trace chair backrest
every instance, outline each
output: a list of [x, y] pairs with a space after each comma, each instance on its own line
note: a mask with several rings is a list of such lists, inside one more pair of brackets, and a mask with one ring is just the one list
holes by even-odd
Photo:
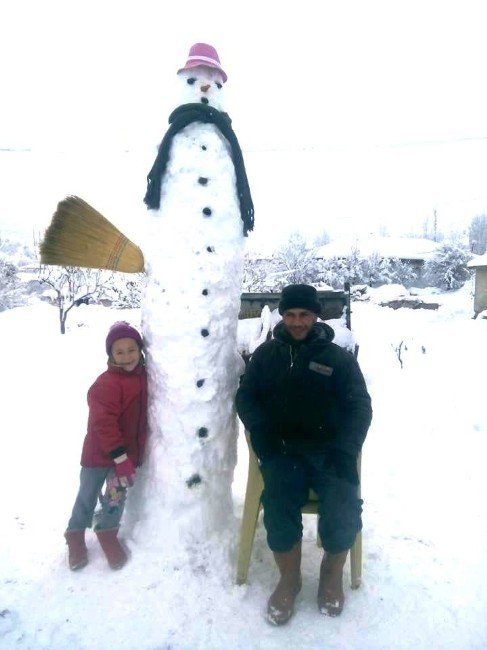
[[[322, 320], [340, 319], [343, 314], [344, 307], [346, 310], [346, 327], [351, 330], [350, 313], [350, 294], [347, 288], [344, 290], [318, 290], [317, 295], [322, 307]], [[264, 307], [268, 306], [271, 311], [277, 308], [281, 297], [281, 293], [259, 292], [261, 293], [243, 293], [241, 296], [241, 306], [239, 315], [239, 319], [253, 318], [260, 316]]]

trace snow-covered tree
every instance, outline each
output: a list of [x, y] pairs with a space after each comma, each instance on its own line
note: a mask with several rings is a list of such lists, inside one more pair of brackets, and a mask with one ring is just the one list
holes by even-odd
[[316, 248], [323, 246], [327, 244], [331, 241], [329, 234], [324, 230], [317, 236], [316, 236], [313, 242], [313, 246]]
[[350, 255], [343, 257], [335, 257], [320, 261], [319, 265], [318, 280], [336, 289], [342, 288], [345, 282], [353, 284], [367, 284], [371, 286], [377, 286], [383, 284], [398, 283], [410, 286], [418, 276], [410, 265], [396, 258], [384, 258], [377, 254], [362, 258], [357, 250], [353, 250]]
[[362, 258], [358, 249], [354, 247], [351, 252], [344, 260], [348, 275], [345, 281], [347, 281], [351, 284], [363, 283], [365, 274], [364, 265], [364, 258]]
[[317, 279], [319, 283], [323, 283], [334, 288], [335, 289], [342, 288], [347, 279], [349, 274], [346, 259], [337, 257], [334, 257], [318, 261], [318, 272]]
[[412, 285], [418, 280], [418, 274], [411, 264], [409, 264], [398, 258], [389, 258], [390, 268], [388, 279], [388, 283], [403, 284], [406, 288]]
[[470, 251], [475, 254], [482, 255], [487, 251], [487, 214], [482, 214], [473, 218], [469, 228], [469, 241]]
[[282, 281], [282, 286], [289, 284], [304, 283], [315, 283], [318, 272], [318, 267], [317, 260], [313, 257], [312, 252], [307, 246], [305, 240], [299, 232], [295, 232], [290, 236], [289, 240], [278, 249], [275, 256], [276, 264], [276, 271], [279, 275]]
[[18, 268], [12, 263], [4, 259], [0, 259], [0, 312], [20, 304], [20, 280], [18, 276]]
[[470, 274], [467, 264], [473, 255], [463, 246], [451, 243], [444, 243], [437, 251], [434, 257], [426, 262], [424, 270], [424, 276], [430, 285], [449, 290], [457, 289], [461, 287], [470, 276]]
[[247, 254], [244, 260], [244, 265], [242, 285], [243, 292], [269, 292], [276, 291], [276, 284], [275, 275], [276, 263], [274, 259], [256, 259], [251, 257]]
[[370, 258], [363, 258], [357, 249], [353, 249], [349, 255], [341, 257], [335, 257], [323, 260], [319, 264], [319, 280], [336, 289], [343, 288], [344, 282], [350, 282], [350, 284], [371, 284], [379, 282], [381, 276], [379, 270], [381, 259], [378, 255]]
[[382, 257], [378, 254], [375, 254], [363, 259], [362, 264], [363, 276], [361, 282], [373, 286], [395, 283], [406, 285], [411, 285], [416, 279], [417, 275], [411, 265], [395, 257]]
[[[391, 268], [391, 263], [390, 259], [381, 257], [378, 253], [375, 253], [361, 260], [360, 269], [362, 276], [358, 281], [373, 286], [390, 282]], [[354, 280], [352, 284], [357, 283]]]
[[59, 311], [60, 334], [65, 334], [67, 317], [72, 308], [102, 297], [110, 287], [112, 274], [98, 270], [86, 268], [72, 267], [40, 266], [39, 281], [53, 291], [53, 300]]
[[407, 235], [412, 237], [418, 236], [423, 238], [432, 240], [436, 242], [440, 242], [444, 240], [445, 236], [444, 232], [440, 229], [439, 222], [438, 213], [435, 208], [432, 215], [426, 216], [423, 222], [423, 231], [422, 235]]

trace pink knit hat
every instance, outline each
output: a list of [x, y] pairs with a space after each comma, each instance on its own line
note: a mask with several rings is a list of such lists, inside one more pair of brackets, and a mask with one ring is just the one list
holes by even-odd
[[184, 70], [188, 70], [200, 66], [204, 66], [216, 69], [222, 74], [223, 82], [227, 82], [227, 76], [220, 64], [220, 61], [216, 49], [209, 44], [201, 43], [195, 43], [190, 49], [187, 61], [184, 67], [178, 70], [178, 74]]
[[116, 340], [124, 338], [130, 338], [135, 340], [141, 350], [143, 346], [142, 338], [138, 331], [127, 322], [125, 321], [117, 321], [110, 328], [106, 340], [106, 351], [109, 357], [111, 353], [111, 347]]

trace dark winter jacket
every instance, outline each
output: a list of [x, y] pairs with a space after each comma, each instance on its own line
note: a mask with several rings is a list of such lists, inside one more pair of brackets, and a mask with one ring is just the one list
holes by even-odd
[[142, 463], [145, 446], [147, 427], [147, 377], [145, 368], [141, 365], [129, 372], [109, 364], [108, 370], [99, 376], [88, 392], [89, 413], [87, 431], [82, 452], [81, 465], [85, 467], [113, 467], [113, 459], [125, 452], [136, 466]]
[[280, 452], [312, 453], [334, 448], [354, 456], [360, 451], [372, 418], [371, 402], [360, 367], [352, 354], [332, 342], [334, 335], [332, 328], [323, 323], [316, 323], [304, 342], [296, 342], [286, 331], [281, 321], [274, 329], [274, 338], [258, 347], [253, 354], [237, 392], [236, 401], [237, 411], [246, 428], [250, 433], [253, 449], [261, 460]]

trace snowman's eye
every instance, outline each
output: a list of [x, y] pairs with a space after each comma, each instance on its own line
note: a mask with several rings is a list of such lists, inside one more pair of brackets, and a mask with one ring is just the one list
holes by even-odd
[[187, 79], [187, 84], [192, 85], [196, 82], [196, 78], [195, 78], [192, 77]]
[[221, 89], [222, 88], [222, 84], [218, 82], [216, 82], [216, 85], [218, 89]]

